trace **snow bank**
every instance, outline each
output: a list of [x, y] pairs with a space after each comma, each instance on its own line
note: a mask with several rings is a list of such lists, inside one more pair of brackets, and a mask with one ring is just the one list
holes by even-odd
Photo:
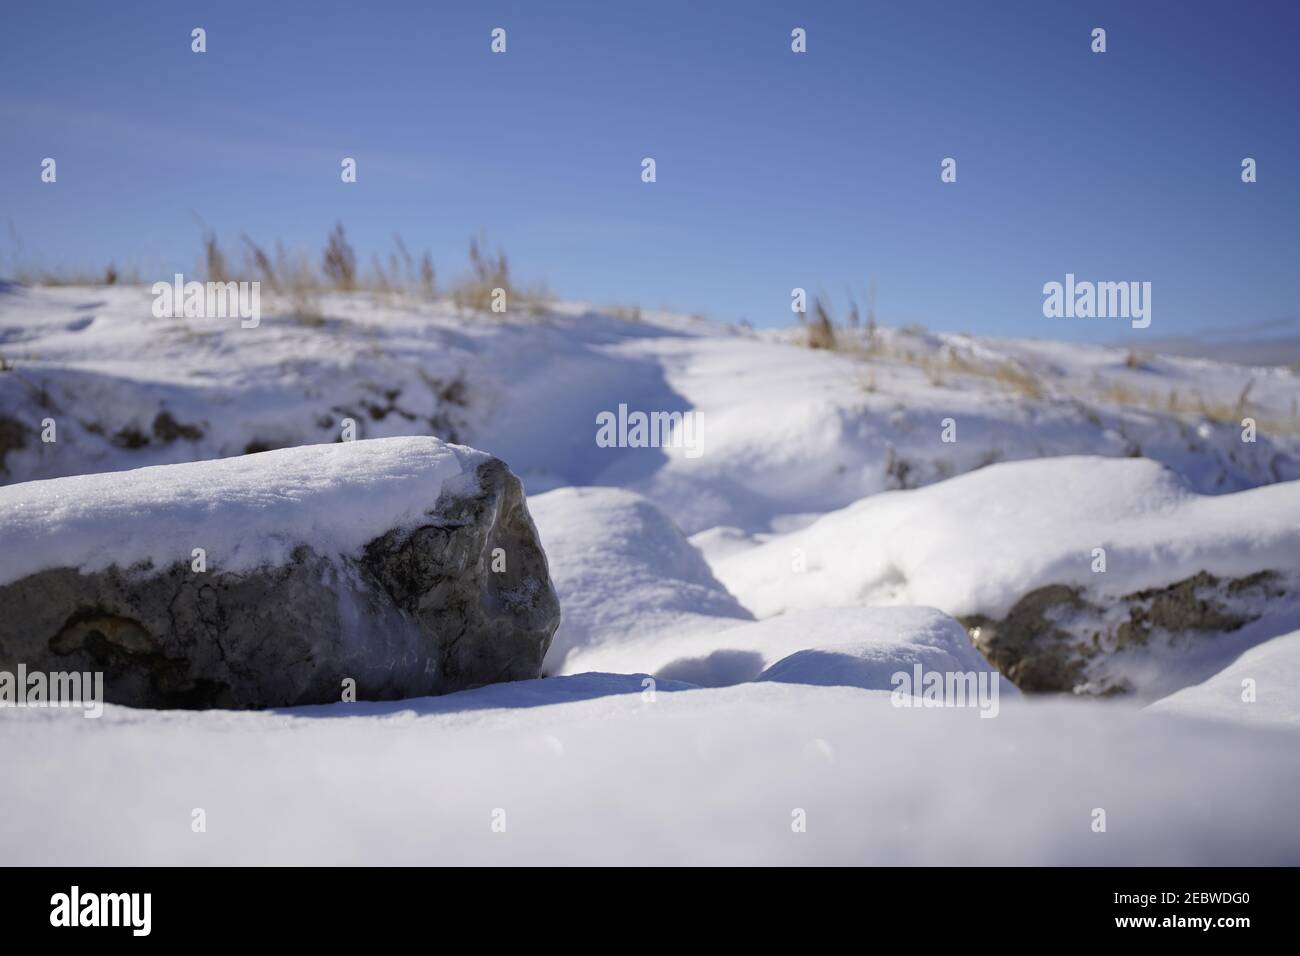
[[[509, 687], [487, 688], [429, 702], [409, 701], [368, 717], [358, 704], [263, 714], [133, 712], [110, 706], [101, 720], [87, 721], [72, 713], [23, 711], [0, 714], [0, 759], [24, 770], [0, 817], [0, 857], [11, 865], [360, 864], [884, 864], [1259, 865], [1300, 863], [1294, 796], [1300, 786], [1300, 753], [1291, 734], [1274, 734], [1101, 704], [1021, 702], [983, 720], [975, 709], [896, 709], [885, 692], [764, 682], [714, 690], [622, 692], [567, 703], [569, 677], [531, 682], [519, 706], [501, 706]], [[205, 810], [207, 833], [191, 832], [193, 808]], [[1092, 832], [1093, 808], [1107, 811], [1107, 832]], [[494, 701], [485, 710], [473, 706], [480, 694]]]
[[[702, 535], [694, 539], [708, 550], [713, 543], [721, 545], [711, 562], [718, 579], [760, 618], [799, 609], [856, 603], [923, 604], [960, 616], [978, 612], [998, 619], [1025, 593], [1047, 584], [1087, 585], [1101, 594], [1124, 594], [1177, 581], [1204, 570], [1219, 576], [1241, 576], [1262, 570], [1300, 570], [1300, 482], [1281, 483], [1228, 495], [1198, 496], [1174, 473], [1149, 460], [1065, 457], [993, 465], [923, 489], [872, 496], [792, 533], [754, 537], [751, 548], [739, 548], [734, 536]], [[1106, 573], [1093, 573], [1094, 548], [1106, 549]]]
[[[989, 674], [999, 685], [999, 693], [1017, 697], [1019, 693], [1011, 683], [1001, 678], [970, 646], [959, 626], [946, 628], [951, 638], [943, 642], [928, 643], [913, 636], [909, 639], [885, 639], [867, 643], [847, 643], [810, 648], [793, 653], [765, 669], [756, 680], [824, 686], [850, 686], [870, 690], [900, 690], [920, 697], [924, 684], [913, 679], [916, 673], [946, 675]], [[894, 678], [901, 673], [907, 674], [908, 682], [900, 683]]]
[[491, 456], [424, 436], [314, 445], [213, 461], [151, 467], [116, 473], [76, 476], [0, 487], [0, 521], [5, 543], [0, 553], [0, 585], [59, 566], [88, 572], [149, 562], [158, 567], [191, 560], [192, 548], [204, 548], [209, 563], [231, 572], [284, 563], [293, 547], [308, 541], [320, 555], [349, 555], [388, 530], [413, 528], [425, 522], [444, 485], [473, 494], [475, 468]]
[[[934, 609], [906, 607], [876, 608], [853, 607], [805, 611], [725, 628], [717, 621], [713, 628], [641, 634], [636, 641], [610, 642], [574, 653], [566, 663], [567, 671], [610, 670], [621, 672], [644, 672], [701, 686], [719, 687], [755, 680], [784, 659], [801, 651], [818, 649], [853, 654], [855, 650], [874, 662], [886, 679], [870, 686], [888, 688], [888, 674], [911, 669], [914, 663], [946, 671], [983, 672], [991, 670], [957, 622]], [[863, 687], [857, 665], [850, 664], [825, 682]]]
[[1248, 650], [1230, 665], [1203, 683], [1184, 688], [1149, 705], [1148, 710], [1194, 717], [1202, 717], [1259, 727], [1270, 726], [1300, 730], [1300, 630], [1270, 640]]
[[[747, 614], [713, 576], [707, 564], [666, 515], [644, 498], [629, 491], [606, 488], [569, 488], [530, 497], [529, 504], [563, 608], [562, 621], [546, 660], [546, 673], [571, 675], [584, 672], [645, 673], [702, 686], [723, 686], [753, 680], [784, 657], [806, 649], [858, 645], [860, 653], [891, 673], [919, 662], [939, 670], [989, 671], [958, 622], [932, 608], [825, 608], [746, 624]], [[846, 670], [843, 683], [861, 686], [860, 663]]]
[[[540, 535], [563, 611], [561, 624], [545, 661], [548, 674], [603, 669], [575, 662], [582, 652], [635, 644], [653, 633], [695, 631], [723, 626], [750, 617], [714, 578], [703, 558], [667, 516], [643, 497], [628, 491], [610, 488], [567, 488], [529, 497], [529, 509]], [[636, 673], [640, 668], [632, 666], [605, 669]]]

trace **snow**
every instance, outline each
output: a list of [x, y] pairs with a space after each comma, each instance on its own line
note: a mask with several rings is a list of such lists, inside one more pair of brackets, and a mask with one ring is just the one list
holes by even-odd
[[[571, 675], [589, 671], [656, 674], [704, 686], [721, 686], [755, 679], [783, 658], [807, 648], [830, 646], [856, 656], [842, 682], [888, 689], [888, 675], [917, 663], [940, 670], [989, 671], [988, 665], [974, 649], [962, 628], [949, 617], [931, 608], [823, 608], [746, 624], [749, 616], [714, 577], [707, 564], [666, 515], [641, 496], [618, 488], [565, 488], [530, 497], [529, 506], [547, 555], [564, 614], [546, 661], [545, 673]], [[877, 667], [871, 684], [862, 684], [864, 660]]]
[[351, 555], [390, 529], [408, 530], [426, 522], [444, 486], [469, 494], [477, 489], [473, 470], [490, 456], [426, 436], [308, 446], [214, 461], [142, 468], [118, 473], [75, 476], [0, 487], [0, 524], [4, 529], [4, 548], [0, 553], [0, 585], [52, 568], [76, 568], [89, 573], [115, 564], [124, 569], [145, 561], [158, 568], [191, 560], [192, 548], [203, 548], [211, 565], [232, 572], [285, 563], [294, 547], [306, 543], [320, 555]]
[[[889, 329], [852, 355], [812, 351], [770, 334], [649, 311], [633, 322], [567, 303], [538, 316], [490, 318], [392, 296], [322, 295], [319, 326], [267, 308], [256, 330], [233, 321], [153, 318], [147, 288], [0, 291], [0, 423], [26, 440], [0, 449], [0, 583], [46, 567], [187, 560], [195, 546], [224, 568], [276, 563], [300, 540], [345, 555], [391, 527], [408, 527], [491, 452], [522, 477], [563, 610], [543, 678], [438, 697], [258, 713], [106, 711], [99, 721], [60, 711], [0, 710], [0, 759], [18, 768], [0, 813], [0, 857], [14, 864], [535, 863], [1260, 864], [1300, 862], [1297, 640], [1300, 612], [1295, 592], [1270, 601], [1284, 613], [1146, 661], [1164, 698], [1155, 704], [1023, 697], [1002, 679], [996, 720], [968, 707], [896, 708], [890, 692], [896, 672], [994, 673], [950, 615], [1000, 615], [1035, 586], [1070, 583], [1111, 598], [1207, 571], [1229, 577], [1279, 570], [1292, 593], [1300, 566], [1300, 372], [1092, 347]], [[697, 413], [704, 453], [597, 446], [597, 415], [629, 410]], [[364, 441], [337, 443], [343, 418], [353, 418]], [[1258, 441], [1241, 441], [1243, 415], [1258, 420]], [[58, 442], [39, 441], [45, 417], [57, 419]], [[1239, 701], [1244, 678], [1257, 679], [1257, 703]], [[191, 831], [193, 808], [206, 810], [207, 833]], [[1095, 547], [1106, 548], [1107, 572], [1092, 572]], [[1107, 810], [1108, 831], [1093, 832], [1093, 809]], [[946, 418], [956, 422], [956, 443], [941, 440]], [[249, 447], [300, 446], [241, 457]], [[184, 429], [159, 428], [162, 412]]]
[[[647, 694], [629, 679], [621, 691], [574, 702], [564, 688], [572, 681], [587, 694], [591, 678], [553, 678], [392, 705], [339, 705], [276, 713], [133, 713], [111, 706], [98, 722], [55, 711], [13, 711], [0, 722], [0, 755], [23, 771], [8, 785], [0, 825], [0, 856], [12, 865], [175, 864], [613, 864], [1293, 864], [1300, 859], [1300, 831], [1291, 824], [1300, 773], [1294, 736], [1093, 704], [1041, 703], [1003, 706], [996, 720], [981, 719], [975, 709], [896, 709], [886, 692], [770, 682]], [[1107, 832], [1091, 831], [1094, 807], [1107, 811]], [[206, 812], [206, 833], [190, 829], [195, 807]], [[806, 833], [793, 830], [799, 809], [806, 815]]]
[[1253, 727], [1278, 727], [1300, 730], [1300, 630], [1270, 639], [1246, 651], [1234, 662], [1204, 682], [1180, 690], [1149, 705], [1147, 710], [1237, 723]]
[[[751, 617], [716, 580], [705, 561], [670, 519], [646, 499], [632, 492], [613, 488], [566, 488], [528, 497], [528, 505], [548, 560], [562, 610], [562, 620], [543, 666], [547, 673], [575, 673], [574, 668], [591, 669], [575, 662], [586, 660], [593, 649], [616, 648], [625, 643], [634, 647], [653, 633], [701, 630]], [[607, 669], [638, 671], [637, 665]]]
[[[963, 631], [950, 619], [942, 619], [945, 640], [925, 640], [930, 635], [912, 636], [901, 640], [891, 632], [878, 633], [876, 640], [870, 642], [830, 644], [796, 651], [766, 668], [756, 679], [821, 686], [849, 686], [872, 690], [899, 690], [921, 696], [921, 685], [911, 679], [919, 667], [921, 673], [990, 675], [999, 686], [999, 694], [1018, 696], [1016, 688], [993, 670], [972, 648]], [[908, 675], [909, 682], [902, 683], [897, 680], [899, 673]]]
[[[717, 622], [711, 631], [700, 627], [641, 635], [635, 640], [612, 641], [587, 648], [565, 662], [566, 673], [594, 670], [644, 672], [701, 686], [717, 687], [755, 680], [784, 659], [805, 649], [830, 650], [869, 657], [885, 680], [870, 684], [876, 688], [889, 688], [888, 675], [921, 662], [928, 668], [966, 672], [989, 671], [989, 666], [973, 648], [959, 623], [931, 608], [846, 607], [817, 609], [751, 623]], [[853, 664], [838, 683], [862, 687], [858, 665]]]
[[[924, 604], [961, 616], [978, 612], [999, 619], [1022, 595], [1047, 584], [1088, 586], [1110, 595], [1127, 594], [1187, 578], [1203, 570], [1219, 576], [1242, 576], [1261, 570], [1300, 571], [1300, 482], [1281, 483], [1225, 495], [1198, 495], [1177, 475], [1153, 461], [1072, 456], [993, 465], [923, 489], [874, 495], [791, 533], [756, 536], [748, 548], [715, 534], [698, 538], [719, 580], [760, 618], [795, 610], [853, 603]], [[1106, 572], [1093, 572], [1094, 548], [1105, 548]], [[794, 555], [803, 559], [806, 570], [793, 571]]]

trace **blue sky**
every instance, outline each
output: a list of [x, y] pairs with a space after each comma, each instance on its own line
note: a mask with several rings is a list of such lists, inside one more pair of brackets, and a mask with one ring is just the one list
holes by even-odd
[[[828, 293], [837, 304], [874, 278], [881, 321], [991, 334], [1110, 341], [1297, 319], [1300, 189], [1292, 164], [1300, 155], [1299, 4], [1258, 2], [624, 3], [93, 3], [7, 5], [0, 42], [0, 252], [42, 266], [98, 269], [111, 258], [151, 278], [197, 264], [200, 216], [232, 248], [241, 234], [314, 251], [337, 219], [363, 253], [390, 251], [393, 232], [432, 254], [443, 276], [463, 269], [466, 238], [481, 228], [507, 251], [522, 278], [543, 279], [565, 297], [693, 312], [765, 326], [787, 324], [792, 286]], [[1070, 272], [1082, 279], [1151, 281], [1153, 326], [1141, 332], [1118, 320], [1043, 318], [1041, 286]], [[341, 157], [357, 157], [358, 183], [340, 182]], [[40, 183], [40, 160], [58, 159], [58, 184]], [[489, 52], [490, 29], [508, 30], [508, 53]], [[807, 28], [808, 54], [790, 52], [792, 27]], [[1240, 183], [1242, 157], [1258, 160], [1259, 182]], [[1108, 52], [1090, 53], [1090, 30], [1107, 28]], [[208, 53], [190, 52], [192, 27], [207, 29]], [[958, 182], [941, 184], [938, 164], [957, 158]], [[640, 160], [655, 157], [659, 181], [641, 183]]]

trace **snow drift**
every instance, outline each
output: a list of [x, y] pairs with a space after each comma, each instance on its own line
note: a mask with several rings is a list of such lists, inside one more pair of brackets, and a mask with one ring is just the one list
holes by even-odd
[[1300, 630], [1269, 640], [1248, 650], [1228, 666], [1203, 682], [1180, 690], [1149, 705], [1152, 711], [1231, 722], [1254, 727], [1272, 727], [1300, 730]]
[[[1235, 578], [1263, 570], [1300, 571], [1300, 483], [1282, 483], [1228, 495], [1198, 496], [1173, 472], [1150, 460], [1064, 457], [994, 465], [923, 489], [874, 495], [792, 533], [757, 537], [752, 548], [734, 547], [712, 562], [719, 579], [759, 617], [797, 609], [849, 603], [929, 604], [959, 616], [978, 613], [1001, 618], [1023, 594], [1050, 583], [1088, 586], [1110, 597], [1166, 584], [1204, 571]], [[1097, 547], [1105, 550], [1105, 572], [1094, 571]], [[709, 537], [697, 539], [709, 554]], [[791, 565], [797, 551], [803, 569]]]
[[642, 496], [618, 488], [565, 488], [532, 497], [529, 505], [551, 564], [564, 615], [546, 662], [547, 673], [575, 673], [582, 670], [640, 671], [642, 666], [625, 661], [597, 663], [590, 656], [593, 651], [626, 645], [635, 648], [652, 635], [668, 632], [680, 634], [708, 630], [751, 617], [715, 579], [706, 562], [667, 515]]

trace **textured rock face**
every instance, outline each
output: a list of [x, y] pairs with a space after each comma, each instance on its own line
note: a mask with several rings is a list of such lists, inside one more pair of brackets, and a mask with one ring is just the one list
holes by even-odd
[[1187, 650], [1200, 640], [1210, 640], [1230, 634], [1272, 612], [1285, 624], [1288, 604], [1273, 604], [1294, 590], [1294, 582], [1277, 572], [1265, 571], [1234, 579], [1221, 579], [1204, 571], [1167, 586], [1106, 598], [1079, 587], [1048, 585], [1025, 594], [1000, 621], [979, 614], [961, 619], [976, 646], [987, 659], [1023, 691], [1034, 693], [1070, 693], [1108, 696], [1135, 691], [1124, 672], [1125, 659], [1151, 649], [1184, 646]]
[[252, 708], [340, 701], [345, 679], [356, 680], [356, 699], [388, 699], [444, 693], [498, 681], [536, 678], [559, 619], [559, 605], [519, 481], [498, 459], [488, 459], [476, 467], [477, 493], [443, 487], [429, 506], [428, 523], [409, 530], [395, 529], [371, 541], [355, 556], [319, 554], [306, 541], [291, 550], [288, 562], [249, 570], [194, 572], [186, 560], [161, 569], [150, 563], [83, 573], [71, 568], [46, 569], [0, 587], [0, 670], [25, 663], [29, 671], [103, 671], [107, 701], [145, 707]]

